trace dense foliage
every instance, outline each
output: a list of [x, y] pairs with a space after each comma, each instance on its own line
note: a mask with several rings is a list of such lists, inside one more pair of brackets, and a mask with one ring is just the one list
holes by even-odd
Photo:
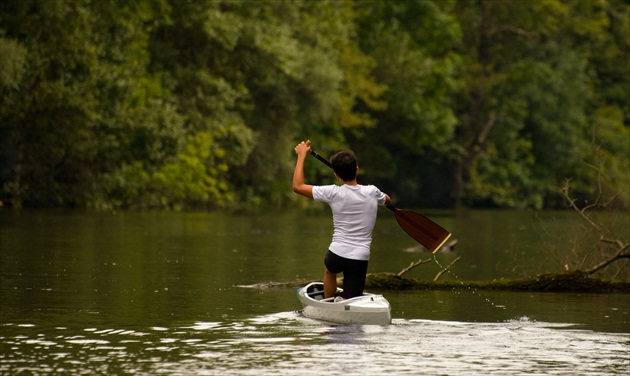
[[[4, 0], [0, 6], [0, 184], [0, 203], [10, 206], [208, 208], [250, 205], [281, 205], [294, 199], [290, 189], [294, 143], [308, 138], [322, 155], [347, 146], [358, 152], [362, 183], [377, 184], [405, 206], [447, 206], [552, 207], [562, 203], [559, 189], [566, 178], [573, 178], [574, 195], [592, 193], [594, 157], [603, 163], [607, 191], [616, 192], [627, 186], [630, 155], [629, 54], [629, 5], [623, 0], [474, 1], [417, 0], [369, 1], [90, 0]], [[314, 161], [308, 164], [307, 180], [314, 183], [331, 183], [327, 169]]]

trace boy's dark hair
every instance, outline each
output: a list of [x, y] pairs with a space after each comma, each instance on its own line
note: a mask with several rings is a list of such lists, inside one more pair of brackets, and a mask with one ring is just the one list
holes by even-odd
[[343, 181], [353, 181], [356, 177], [357, 164], [355, 155], [353, 151], [349, 150], [344, 150], [336, 153], [331, 157], [330, 161], [334, 171]]

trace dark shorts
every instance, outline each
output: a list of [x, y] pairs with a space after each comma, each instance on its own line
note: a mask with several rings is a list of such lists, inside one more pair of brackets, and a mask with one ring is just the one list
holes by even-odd
[[355, 260], [342, 257], [337, 255], [329, 250], [325, 256], [324, 263], [328, 271], [334, 274], [343, 273], [343, 297], [346, 299], [362, 295], [365, 283], [368, 265], [368, 260]]

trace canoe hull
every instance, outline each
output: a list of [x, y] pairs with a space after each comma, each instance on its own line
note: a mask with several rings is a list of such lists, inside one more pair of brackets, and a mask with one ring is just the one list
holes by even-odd
[[319, 282], [313, 282], [297, 290], [297, 296], [302, 308], [303, 314], [308, 318], [343, 324], [370, 325], [389, 325], [391, 322], [391, 307], [389, 303], [382, 295], [366, 293], [362, 296], [349, 299], [338, 302], [333, 302], [332, 299], [323, 299], [323, 283]]

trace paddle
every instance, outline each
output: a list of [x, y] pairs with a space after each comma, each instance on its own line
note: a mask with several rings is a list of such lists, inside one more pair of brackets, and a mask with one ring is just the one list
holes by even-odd
[[[437, 252], [440, 248], [448, 239], [452, 234], [426, 217], [412, 211], [397, 209], [392, 204], [386, 207], [391, 210], [394, 214], [400, 227], [410, 236], [421, 244], [433, 253]], [[310, 154], [332, 169], [331, 163], [312, 149]]]

